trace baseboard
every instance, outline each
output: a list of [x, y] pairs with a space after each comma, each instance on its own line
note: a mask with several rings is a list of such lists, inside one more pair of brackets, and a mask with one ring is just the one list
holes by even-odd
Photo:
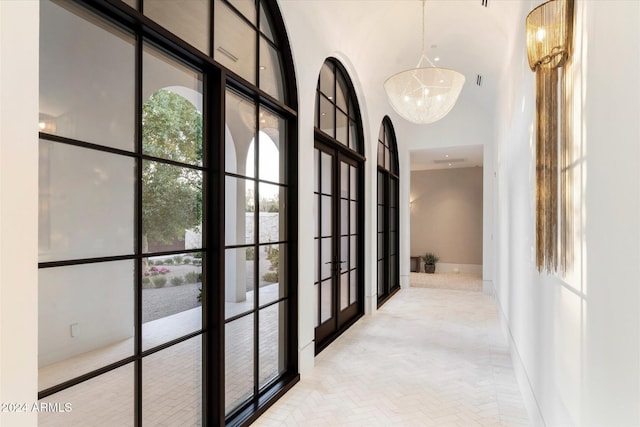
[[524, 403], [526, 409], [533, 426], [539, 426], [544, 427], [546, 424], [543, 417], [527, 372], [518, 350], [509, 326], [504, 310], [491, 281], [485, 281], [483, 285], [488, 282], [491, 286], [491, 293], [494, 295], [496, 304], [498, 308], [500, 324], [504, 334], [507, 339], [514, 372]]
[[483, 280], [483, 293], [487, 295], [493, 295], [495, 294], [495, 290], [493, 284], [494, 283], [490, 280]]
[[300, 375], [305, 373], [314, 367], [315, 351], [315, 342], [312, 340], [299, 349], [298, 357], [299, 357], [298, 363]]

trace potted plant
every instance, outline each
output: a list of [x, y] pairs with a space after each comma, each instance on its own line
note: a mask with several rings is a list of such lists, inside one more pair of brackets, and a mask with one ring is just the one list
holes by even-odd
[[431, 273], [431, 274], [435, 272], [435, 264], [438, 262], [439, 258], [434, 254], [430, 252], [427, 252], [422, 258], [424, 262], [425, 266], [425, 272], [427, 273]]

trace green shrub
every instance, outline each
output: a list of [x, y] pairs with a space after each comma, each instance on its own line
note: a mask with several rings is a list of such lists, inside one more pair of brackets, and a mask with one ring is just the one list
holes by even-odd
[[184, 258], [183, 263], [186, 264], [190, 264], [192, 263], [192, 259], [190, 258]]
[[155, 261], [154, 260], [153, 264], [152, 263], [152, 261], [149, 261], [150, 265], [157, 265], [158, 266], [164, 265], [164, 261], [161, 259], [159, 259]]
[[142, 280], [142, 288], [145, 289], [150, 288], [152, 287], [151, 280], [149, 277], [143, 277]]
[[202, 264], [202, 260], [200, 259], [194, 259], [193, 261], [193, 265], [197, 266], [201, 266]]
[[162, 276], [157, 276], [152, 278], [152, 281], [154, 285], [154, 287], [159, 288], [161, 288], [165, 286], [167, 282], [167, 278]]
[[202, 253], [200, 252], [196, 252], [198, 253], [194, 253], [191, 255], [195, 258], [200, 259], [202, 258]]
[[202, 288], [199, 288], [199, 292], [197, 297], [197, 301], [200, 302], [202, 302]]
[[263, 280], [268, 283], [274, 283], [278, 282], [278, 272], [276, 271], [270, 271], [266, 273], [262, 276], [262, 278]]
[[164, 263], [167, 265], [172, 265], [174, 264], [174, 260], [170, 258], [169, 258], [165, 260], [164, 259]]
[[153, 260], [148, 259], [150, 260], [148, 260], [148, 265], [152, 266], [155, 265]]
[[277, 268], [279, 264], [279, 248], [275, 247], [268, 246], [266, 249], [267, 258], [270, 262], [273, 267]]
[[248, 247], [250, 248], [246, 248], [246, 255], [245, 257], [247, 261], [251, 261], [255, 259], [255, 249], [252, 247]]
[[171, 284], [174, 286], [179, 286], [184, 284], [185, 282], [184, 278], [180, 276], [176, 276], [171, 279]]
[[185, 283], [190, 284], [198, 283], [202, 279], [198, 280], [199, 273], [195, 271], [189, 271], [184, 277]]
[[177, 255], [173, 257], [173, 261], [178, 265], [183, 263], [184, 257], [180, 255]]

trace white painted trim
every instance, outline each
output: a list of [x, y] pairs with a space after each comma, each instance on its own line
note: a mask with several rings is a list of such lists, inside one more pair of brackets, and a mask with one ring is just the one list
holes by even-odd
[[498, 309], [500, 324], [506, 339], [507, 339], [514, 372], [526, 409], [533, 426], [546, 426], [540, 407], [537, 400], [530, 380], [510, 329], [508, 321], [495, 289], [491, 281], [485, 281], [483, 284], [483, 292], [484, 290], [484, 284], [491, 284], [490, 292], [495, 296], [495, 302]]

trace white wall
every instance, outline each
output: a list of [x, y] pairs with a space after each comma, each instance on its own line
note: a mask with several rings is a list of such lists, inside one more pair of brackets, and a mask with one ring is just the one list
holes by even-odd
[[511, 59], [504, 72], [497, 127], [497, 145], [492, 157], [497, 176], [496, 211], [496, 295], [512, 347], [512, 353], [517, 375], [535, 425], [626, 426], [640, 424], [640, 295], [638, 289], [640, 246], [640, 181], [639, 173], [640, 109], [640, 30], [640, 3], [624, 1], [581, 1], [576, 4], [576, 49], [573, 74], [575, 110], [574, 194], [575, 202], [574, 265], [566, 276], [538, 274], [535, 265], [535, 204], [534, 121], [535, 95], [534, 74], [529, 70], [524, 45], [524, 24], [526, 15], [539, 1], [524, 5]]
[[[37, 222], [38, 166], [37, 124], [38, 118], [38, 38], [39, 2], [0, 1], [0, 255], [0, 402], [17, 402], [34, 403], [37, 398], [37, 257], [38, 250]], [[37, 413], [12, 413], [1, 411], [0, 416], [0, 427], [34, 426], [37, 422]]]

